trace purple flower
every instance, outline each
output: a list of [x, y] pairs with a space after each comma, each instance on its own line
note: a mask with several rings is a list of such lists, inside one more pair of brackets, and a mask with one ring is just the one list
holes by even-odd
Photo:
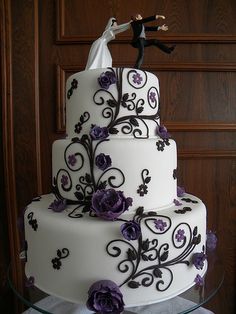
[[140, 85], [143, 79], [139, 73], [135, 73], [132, 77], [133, 79], [133, 83]]
[[158, 219], [154, 221], [156, 229], [161, 230], [159, 231], [164, 231], [167, 226], [167, 223], [165, 222], [161, 219]]
[[177, 186], [177, 196], [180, 197], [184, 196], [185, 192], [185, 191], [184, 187], [181, 187]]
[[72, 167], [76, 164], [77, 160], [76, 156], [74, 155], [76, 154], [71, 154], [73, 155], [69, 155], [68, 158], [68, 164], [72, 166]]
[[108, 189], [106, 190], [99, 190], [93, 194], [92, 199], [92, 209], [98, 217], [100, 217], [106, 220], [114, 220], [120, 216], [124, 211], [128, 210], [128, 207], [132, 205], [132, 198], [128, 197], [129, 198], [125, 198], [122, 191], [117, 191], [113, 189]]
[[108, 280], [102, 280], [94, 283], [90, 288], [88, 292], [87, 308], [92, 311], [98, 313], [103, 314], [110, 313], [117, 314], [121, 313], [124, 309], [123, 295], [120, 291], [119, 287], [112, 281]]
[[92, 139], [96, 140], [103, 139], [107, 138], [109, 136], [108, 131], [109, 130], [105, 127], [100, 127], [95, 125], [93, 126], [92, 127], [90, 131], [90, 135], [92, 138]]
[[111, 84], [115, 84], [117, 80], [114, 72], [108, 71], [104, 72], [106, 73], [103, 72], [98, 79], [98, 82], [99, 84], [102, 88], [107, 90], [110, 86]]
[[167, 128], [163, 125], [159, 126], [157, 128], [157, 135], [161, 137], [163, 139], [168, 139], [170, 138], [170, 134], [168, 133]]
[[97, 167], [101, 170], [104, 170], [111, 166], [112, 161], [111, 160], [110, 156], [108, 155], [103, 154], [105, 153], [100, 153], [100, 154], [96, 156], [95, 163]]
[[174, 202], [175, 206], [181, 206], [183, 204], [180, 202], [178, 201], [180, 200], [174, 199]]
[[35, 280], [33, 276], [31, 276], [27, 278], [25, 284], [26, 287], [29, 288], [34, 286], [34, 284]]
[[149, 97], [151, 101], [151, 102], [155, 102], [156, 100], [156, 93], [154, 92], [150, 92]]
[[183, 229], [179, 229], [177, 232], [177, 235], [176, 233], [175, 237], [178, 243], [179, 242], [180, 242], [184, 240], [185, 238], [185, 234], [184, 236], [185, 232]]
[[66, 200], [64, 199], [56, 199], [50, 204], [49, 209], [51, 209], [55, 212], [63, 212], [61, 211], [65, 210], [66, 206]]
[[141, 234], [141, 228], [139, 224], [137, 222], [133, 221], [129, 221], [121, 225], [120, 229], [122, 234], [125, 239], [129, 241], [132, 240], [137, 240]]
[[205, 256], [204, 252], [200, 252], [202, 253], [194, 253], [192, 257], [192, 261], [193, 265], [197, 268], [196, 269], [200, 270], [198, 269], [203, 269], [204, 265], [204, 261], [206, 260], [206, 254]]
[[64, 175], [62, 175], [61, 182], [61, 183], [63, 187], [67, 185], [68, 183], [68, 176]]
[[204, 278], [202, 277], [198, 274], [197, 274], [194, 280], [194, 282], [195, 282], [197, 287], [203, 286], [204, 284]]
[[207, 249], [210, 251], [216, 250], [215, 249], [217, 245], [217, 237], [214, 231], [213, 233], [210, 229], [208, 232], [207, 230], [206, 245]]

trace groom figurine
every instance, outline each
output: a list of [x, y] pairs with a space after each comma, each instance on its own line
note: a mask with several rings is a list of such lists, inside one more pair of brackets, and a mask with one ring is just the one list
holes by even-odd
[[135, 68], [140, 68], [141, 65], [143, 61], [144, 53], [144, 47], [152, 46], [156, 46], [164, 52], [169, 54], [174, 50], [175, 46], [168, 47], [156, 39], [146, 39], [145, 32], [146, 31], [155, 31], [160, 30], [167, 31], [169, 27], [164, 24], [165, 25], [152, 27], [144, 26], [143, 24], [151, 21], [159, 19], [157, 18], [165, 19], [165, 16], [159, 15], [155, 15], [150, 17], [144, 18], [139, 13], [131, 17], [131, 24], [133, 31], [133, 37], [131, 45], [136, 48], [138, 49], [138, 56], [135, 64]]

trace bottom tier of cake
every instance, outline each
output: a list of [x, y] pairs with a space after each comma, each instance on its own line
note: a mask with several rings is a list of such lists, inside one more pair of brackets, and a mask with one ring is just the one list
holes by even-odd
[[203, 276], [206, 270], [206, 263], [202, 257], [205, 251], [206, 231], [206, 210], [204, 204], [194, 196], [187, 194], [175, 201], [173, 206], [160, 210], [146, 211], [141, 207], [137, 209], [136, 213], [125, 213], [115, 221], [106, 221], [87, 213], [78, 212], [75, 205], [69, 205], [64, 211], [56, 212], [49, 208], [55, 199], [54, 194], [48, 194], [33, 200], [31, 204], [26, 208], [25, 217], [25, 236], [27, 247], [27, 259], [25, 268], [26, 276], [39, 288], [48, 293], [76, 303], [86, 303], [91, 285], [100, 280], [110, 280], [116, 283], [120, 288], [126, 307], [160, 302], [178, 295], [194, 285], [197, 275]]

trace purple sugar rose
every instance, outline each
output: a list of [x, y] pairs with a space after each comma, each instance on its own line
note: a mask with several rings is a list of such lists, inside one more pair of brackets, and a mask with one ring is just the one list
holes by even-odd
[[204, 284], [204, 278], [202, 277], [198, 274], [197, 274], [194, 280], [195, 283], [197, 288], [203, 286]]
[[167, 128], [163, 125], [159, 126], [157, 128], [157, 135], [158, 135], [163, 139], [168, 139], [170, 138], [170, 134], [168, 133]]
[[64, 209], [65, 211], [66, 205], [67, 207], [66, 200], [64, 199], [56, 199], [50, 204], [49, 209], [51, 209], [55, 212], [62, 212]]
[[207, 230], [206, 246], [208, 251], [212, 251], [215, 250], [215, 249], [217, 245], [217, 237], [215, 233], [210, 230], [208, 232]]
[[175, 199], [174, 198], [174, 202], [175, 206], [181, 206], [182, 204], [179, 200]]
[[104, 72], [106, 73], [103, 72], [98, 79], [98, 82], [100, 86], [104, 89], [109, 89], [110, 85], [116, 83], [117, 80], [114, 72], [108, 71]]
[[95, 163], [97, 167], [101, 170], [104, 170], [111, 166], [112, 161], [111, 160], [110, 156], [108, 155], [103, 154], [105, 153], [100, 153], [100, 154], [96, 156]]
[[125, 239], [129, 241], [132, 240], [137, 240], [141, 234], [141, 228], [139, 224], [137, 222], [133, 221], [128, 221], [121, 225], [120, 229], [122, 234]]
[[181, 187], [177, 186], [177, 196], [180, 197], [184, 196], [185, 192], [185, 191], [184, 187]]
[[92, 127], [90, 131], [90, 135], [92, 138], [92, 139], [96, 140], [103, 139], [107, 138], [109, 136], [108, 129], [105, 127], [100, 127], [95, 125], [93, 126]]
[[204, 252], [200, 252], [202, 253], [197, 253], [193, 254], [192, 258], [192, 262], [193, 264], [198, 270], [203, 269], [205, 260], [206, 260], [206, 254], [205, 256]]
[[119, 288], [113, 281], [107, 280], [102, 280], [94, 283], [90, 288], [88, 292], [87, 308], [92, 311], [97, 313], [104, 314], [108, 313], [119, 314], [124, 310], [124, 305], [123, 296]]
[[124, 211], [128, 210], [128, 207], [132, 205], [132, 198], [128, 197], [129, 198], [125, 198], [122, 191], [117, 191], [113, 189], [108, 189], [104, 190], [99, 190], [93, 194], [92, 199], [92, 205], [91, 210], [93, 210], [97, 216], [106, 220], [114, 220], [118, 218]]

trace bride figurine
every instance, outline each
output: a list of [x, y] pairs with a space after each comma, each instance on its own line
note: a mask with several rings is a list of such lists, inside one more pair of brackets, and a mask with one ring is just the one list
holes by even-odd
[[117, 25], [117, 20], [113, 17], [111, 18], [110, 18], [104, 31], [101, 37], [94, 41], [90, 49], [88, 58], [85, 70], [100, 68], [103, 68], [112, 67], [112, 58], [109, 50], [107, 45], [109, 41], [115, 39], [115, 35], [119, 33], [123, 32], [129, 29], [130, 25], [130, 22], [119, 25]]

